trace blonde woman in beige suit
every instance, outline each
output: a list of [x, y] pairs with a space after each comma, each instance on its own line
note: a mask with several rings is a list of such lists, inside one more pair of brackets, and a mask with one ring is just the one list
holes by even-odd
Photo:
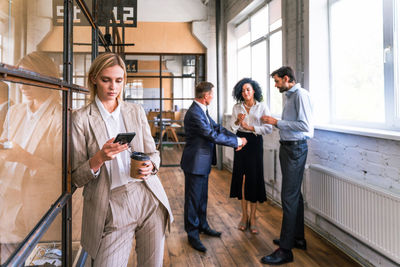
[[[97, 57], [92, 64], [89, 71], [88, 84], [90, 91], [91, 101], [89, 105], [74, 112], [72, 116], [72, 175], [73, 183], [79, 187], [84, 186], [84, 201], [81, 244], [93, 259], [94, 266], [126, 266], [132, 246], [134, 237], [136, 242], [137, 266], [162, 266], [166, 225], [172, 222], [173, 218], [167, 197], [162, 185], [156, 174], [159, 168], [160, 158], [153, 139], [150, 130], [144, 110], [140, 105], [123, 102], [122, 95], [126, 79], [126, 71], [124, 62], [119, 56], [113, 53], [105, 53]], [[130, 165], [129, 151], [145, 152], [150, 158], [140, 169], [140, 173], [146, 177], [140, 179], [130, 177], [129, 173]], [[136, 132], [136, 136], [129, 145], [125, 144], [113, 143], [115, 136], [121, 132]]]
[[[0, 136], [0, 252], [0, 264], [4, 263], [11, 254], [31, 231], [61, 194], [62, 120], [62, 110], [60, 92], [26, 84], [18, 84], [17, 87], [20, 91], [24, 101], [18, 102], [8, 109], [8, 119], [5, 121], [3, 131]], [[52, 59], [42, 52], [32, 52], [21, 59], [17, 66], [21, 68], [48, 76], [58, 78], [59, 76], [58, 70]], [[61, 218], [57, 218], [43, 237], [41, 241], [52, 242], [61, 240]], [[4, 141], [9, 141], [13, 144], [11, 149], [2, 149]]]

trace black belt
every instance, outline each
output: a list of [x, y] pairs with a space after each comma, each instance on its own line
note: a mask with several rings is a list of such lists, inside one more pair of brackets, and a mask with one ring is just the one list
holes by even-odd
[[307, 143], [307, 140], [305, 139], [301, 140], [291, 141], [285, 141], [281, 140], [279, 141], [281, 145], [298, 145], [302, 144]]

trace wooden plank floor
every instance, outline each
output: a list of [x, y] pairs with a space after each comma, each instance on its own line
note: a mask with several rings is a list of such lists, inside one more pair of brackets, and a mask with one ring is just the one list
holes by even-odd
[[[230, 172], [213, 169], [210, 175], [209, 185], [208, 220], [211, 227], [223, 232], [221, 239], [201, 235], [201, 240], [208, 249], [206, 253], [199, 252], [190, 247], [187, 241], [187, 236], [184, 230], [183, 214], [184, 196], [184, 175], [179, 167], [165, 167], [160, 170], [160, 177], [169, 198], [175, 220], [171, 228], [171, 232], [167, 234], [164, 257], [164, 266], [264, 266], [260, 262], [261, 257], [274, 251], [276, 247], [271, 240], [279, 236], [282, 216], [281, 208], [269, 202], [258, 205], [257, 218], [260, 235], [253, 235], [247, 231], [243, 232], [237, 229], [237, 225], [240, 219], [241, 210], [240, 203], [237, 199], [229, 199], [229, 192], [231, 176]], [[295, 261], [281, 266], [308, 266], [338, 266], [342, 267], [353, 266], [359, 266], [339, 250], [329, 244], [309, 229], [306, 229], [306, 237], [308, 244], [308, 251], [293, 249]]]

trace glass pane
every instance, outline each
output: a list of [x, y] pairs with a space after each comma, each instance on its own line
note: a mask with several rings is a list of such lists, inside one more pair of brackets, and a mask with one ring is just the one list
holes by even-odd
[[195, 69], [196, 65], [196, 56], [194, 55], [185, 55], [187, 56], [183, 56], [183, 77], [195, 77], [196, 71]]
[[173, 55], [164, 55], [166, 56], [162, 56], [162, 69], [163, 67], [162, 74], [164, 76], [182, 76], [184, 70], [186, 71], [185, 75], [189, 72], [194, 71], [194, 64], [195, 66], [194, 58], [191, 59], [191, 58], [187, 56]]
[[[144, 106], [145, 110], [151, 110], [160, 109], [160, 100], [159, 102], [160, 94], [160, 78], [147, 78], [143, 77], [139, 78], [129, 77], [126, 85], [124, 93], [125, 95], [125, 99], [136, 99], [136, 101], [140, 103]], [[141, 99], [146, 99], [149, 100], [145, 102]]]
[[78, 54], [74, 54], [73, 65], [73, 83], [79, 85], [83, 87], [87, 87], [87, 78], [91, 62], [91, 54], [89, 53], [80, 53]]
[[[186, 112], [190, 107], [193, 103], [193, 100], [183, 100], [182, 102], [182, 106], [179, 110], [181, 113], [186, 114]], [[184, 117], [183, 115], [182, 120]]]
[[395, 46], [394, 55], [395, 77], [395, 91], [396, 99], [395, 97], [396, 111], [396, 116], [398, 121], [400, 118], [400, 2], [396, 0], [395, 5], [395, 27], [394, 38]]
[[[8, 101], [6, 105], [2, 105], [2, 114], [5, 108], [6, 114], [0, 139], [2, 141], [0, 148], [0, 237], [1, 250], [0, 261], [4, 262], [18, 245], [35, 226], [61, 194], [62, 184], [62, 163], [62, 118], [61, 95], [59, 91], [24, 84], [2, 83], [1, 89], [7, 91]], [[60, 219], [51, 226], [41, 240], [48, 242], [60, 241]], [[48, 66], [35, 65], [39, 73], [41, 68], [52, 69]], [[25, 63], [26, 56], [23, 61], [26, 68], [29, 64]]]
[[[128, 76], [159, 76], [160, 74], [160, 57], [158, 56], [144, 55], [126, 55], [125, 59], [126, 63], [130, 63], [131, 64], [127, 64], [127, 68]], [[163, 72], [165, 68], [165, 66], [164, 65], [163, 68]]]
[[[269, 53], [270, 57], [270, 71], [271, 73], [282, 66], [282, 31], [279, 31], [274, 34], [270, 36], [270, 49]], [[274, 80], [270, 77], [270, 109], [272, 114], [281, 116], [282, 110], [282, 95], [277, 88], [275, 88]]]
[[[161, 153], [164, 158], [162, 158], [162, 165], [179, 164], [180, 162], [183, 145], [175, 143], [184, 142], [184, 136], [183, 119], [186, 112], [184, 109], [178, 111], [174, 110], [164, 110], [162, 113], [162, 122], [158, 121], [158, 126], [161, 127], [161, 135], [158, 136], [157, 140], [158, 146], [157, 146]], [[166, 106], [171, 106], [173, 101], [174, 100], [167, 100], [169, 101], [164, 101]], [[162, 141], [162, 145], [160, 145], [160, 138]]]
[[274, 0], [269, 3], [269, 19], [270, 31], [277, 29], [282, 26], [281, 11], [281, 0]]
[[[25, 262], [25, 266], [62, 266], [62, 259], [61, 236], [61, 227], [62, 213], [59, 213], [56, 218], [48, 232], [55, 231], [54, 235], [52, 239], [48, 239], [44, 236], [39, 243], [35, 246]], [[74, 258], [77, 252], [76, 245], [72, 247], [74, 251], [73, 256]], [[53, 230], [52, 228], [56, 226]]]
[[133, 98], [143, 98], [144, 94], [143, 83], [143, 79], [136, 79], [130, 78], [126, 84], [125, 89], [125, 97], [126, 99]]
[[[72, 1], [74, 6], [73, 26], [73, 50], [74, 54], [73, 59], [73, 65], [74, 77], [77, 75], [84, 75], [87, 73], [89, 65], [88, 67], [85, 61], [85, 54], [89, 56], [91, 60], [92, 29], [89, 22], [82, 11], [78, 6], [75, 1]], [[53, 0], [53, 5], [56, 5], [63, 10], [63, 6], [64, 4], [62, 0]], [[91, 13], [92, 5], [92, 1], [85, 1], [87, 6]], [[84, 86], [84, 84], [77, 83], [79, 85]], [[80, 54], [83, 53], [83, 55]]]
[[243, 22], [235, 28], [235, 34], [237, 41], [237, 45], [238, 49], [249, 44], [250, 42], [250, 24], [249, 20], [247, 20]]
[[167, 78], [163, 78], [162, 82], [163, 88], [163, 98], [174, 98], [174, 101], [164, 100], [163, 103], [164, 103], [163, 110], [167, 111], [172, 110], [177, 111], [184, 107], [184, 99], [190, 99], [194, 98], [195, 82], [195, 78], [177, 78], [171, 79]]
[[194, 98], [195, 84], [195, 80], [194, 78], [184, 79], [174, 78], [176, 79], [163, 79], [163, 85], [166, 81], [167, 84], [172, 83], [172, 93], [170, 96], [171, 98], [175, 98], [173, 101], [171, 110], [172, 109], [176, 111], [177, 111], [185, 107], [184, 103], [187, 99], [191, 99]]
[[266, 45], [266, 41], [262, 41], [252, 47], [252, 78], [258, 82], [260, 84], [264, 98], [265, 99], [267, 76], [267, 57], [266, 53], [267, 49]]
[[[338, 1], [331, 5], [331, 21], [330, 25], [332, 84], [333, 97], [334, 119], [339, 120], [371, 122], [384, 122], [385, 118], [384, 93], [383, 38], [383, 20], [382, 1], [374, 0], [352, 0], [350, 1]], [[362, 12], [353, 12], [358, 9], [361, 4], [364, 7]]]
[[17, 62], [17, 66], [20, 68], [38, 73], [43, 75], [52, 77], [57, 78], [62, 78], [62, 61], [59, 65], [60, 56], [59, 58], [58, 54], [50, 53], [35, 51], [25, 56]]
[[237, 67], [238, 71], [238, 77], [250, 77], [251, 75], [251, 65], [250, 58], [251, 60], [250, 53], [251, 55], [250, 48], [249, 46], [238, 51], [238, 63]]
[[63, 32], [62, 28], [57, 21], [56, 15], [53, 16], [53, 0], [43, 0], [41, 1], [1, 1], [0, 4], [0, 51], [0, 62], [12, 65], [17, 65], [19, 60], [27, 53], [38, 50], [44, 52], [62, 52], [63, 48]]
[[[186, 115], [187, 108], [183, 108], [178, 111], [171, 110], [160, 112], [159, 108], [154, 108], [146, 110], [146, 114], [148, 122], [150, 127], [151, 133], [157, 145], [160, 139], [161, 133], [166, 127], [170, 128], [173, 127], [174, 131], [168, 129], [167, 133], [162, 133], [165, 142], [179, 142], [183, 139], [181, 137], [175, 138], [174, 132], [178, 137], [180, 132], [179, 128], [181, 128], [183, 124], [183, 120], [185, 113]], [[135, 100], [127, 100], [130, 102], [136, 103], [145, 106], [150, 106], [152, 101], [147, 100], [143, 100], [139, 101]], [[172, 102], [172, 100], [164, 100], [164, 102]], [[162, 122], [160, 120], [162, 114]]]
[[251, 40], [253, 41], [267, 34], [268, 32], [268, 6], [266, 6], [260, 10], [253, 15], [250, 20], [251, 20]]

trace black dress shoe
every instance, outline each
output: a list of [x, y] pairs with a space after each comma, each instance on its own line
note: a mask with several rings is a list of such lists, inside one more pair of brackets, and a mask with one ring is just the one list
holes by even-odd
[[206, 248], [199, 239], [192, 238], [188, 238], [189, 244], [195, 249], [201, 252], [206, 252], [207, 249]]
[[278, 265], [290, 262], [294, 261], [293, 260], [293, 255], [291, 251], [289, 250], [284, 250], [280, 248], [276, 250], [271, 254], [266, 256], [265, 255], [262, 259], [261, 257], [261, 263], [266, 264], [274, 265]]
[[[302, 250], [306, 250], [307, 248], [307, 244], [305, 239], [295, 239], [294, 244], [294, 248], [300, 249]], [[280, 244], [280, 239], [274, 239], [273, 242], [274, 244], [279, 246]]]
[[222, 233], [210, 228], [202, 230], [201, 229], [200, 233], [205, 233], [203, 234], [208, 235], [214, 237], [220, 237]]

